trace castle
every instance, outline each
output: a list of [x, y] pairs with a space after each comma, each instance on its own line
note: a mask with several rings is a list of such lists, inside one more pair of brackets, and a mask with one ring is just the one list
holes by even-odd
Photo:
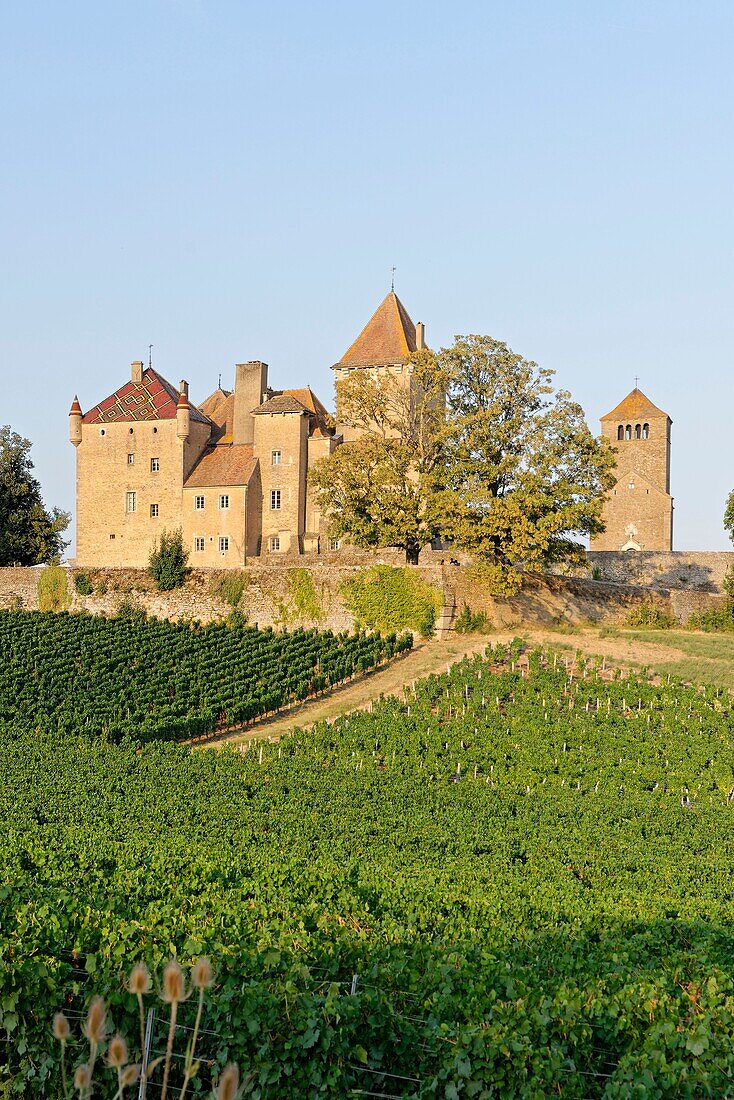
[[[341, 416], [338, 384], [353, 371], [390, 374], [411, 386], [412, 354], [425, 348], [424, 324], [414, 324], [396, 294], [391, 290], [352, 345], [333, 367], [337, 397], [336, 422], [309, 386], [276, 391], [269, 386], [267, 364], [256, 360], [236, 365], [233, 391], [217, 388], [199, 407], [190, 402], [186, 380], [176, 388], [149, 365], [133, 361], [130, 381], [84, 413], [76, 397], [69, 413], [70, 438], [77, 451], [77, 564], [81, 566], [145, 567], [162, 530], [181, 529], [192, 567], [239, 568], [253, 556], [332, 552], [340, 547], [326, 534], [326, 523], [311, 490], [309, 475], [316, 463], [359, 434]], [[591, 550], [671, 550], [673, 503], [670, 493], [670, 418], [637, 388], [601, 420], [602, 433], [616, 449], [618, 478], [604, 506], [605, 532], [591, 541]]]
[[149, 365], [133, 361], [130, 379], [114, 393], [84, 412], [75, 396], [69, 415], [70, 440], [76, 449], [77, 565], [90, 567], [146, 567], [152, 549], [163, 530], [181, 529], [192, 567], [239, 568], [250, 558], [265, 554], [290, 556], [339, 549], [325, 534], [325, 520], [310, 489], [309, 473], [317, 462], [354, 435], [340, 421], [338, 381], [354, 369], [410, 374], [410, 355], [424, 346], [424, 325], [415, 325], [395, 293], [391, 290], [347, 352], [333, 367], [337, 384], [337, 422], [309, 387], [274, 391], [269, 385], [267, 363], [253, 361], [236, 365], [234, 390], [217, 389], [198, 407], [191, 402], [186, 380], [176, 388]]

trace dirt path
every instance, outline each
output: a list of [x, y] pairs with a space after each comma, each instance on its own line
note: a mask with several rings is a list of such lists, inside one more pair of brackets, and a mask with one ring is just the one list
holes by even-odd
[[405, 657], [394, 660], [388, 665], [339, 688], [324, 697], [307, 701], [272, 718], [260, 721], [244, 730], [215, 735], [196, 744], [201, 747], [216, 747], [235, 744], [256, 739], [277, 739], [296, 727], [307, 728], [320, 721], [365, 708], [382, 695], [401, 695], [404, 685], [434, 673], [442, 672], [465, 656], [483, 652], [486, 647], [504, 639], [504, 635], [479, 636], [473, 635], [457, 635], [444, 641], [432, 641], [418, 645]]
[[489, 645], [508, 642], [517, 636], [524, 638], [530, 645], [562, 649], [572, 653], [579, 650], [588, 656], [606, 657], [610, 664], [623, 669], [649, 667], [683, 658], [686, 654], [669, 646], [643, 642], [632, 636], [599, 637], [598, 630], [591, 629], [568, 635], [530, 627], [486, 635], [456, 635], [450, 639], [420, 644], [405, 657], [340, 688], [321, 698], [308, 700], [270, 719], [265, 719], [243, 730], [225, 732], [196, 743], [198, 747], [221, 747], [259, 739], [276, 740], [296, 727], [307, 728], [320, 721], [333, 718], [356, 710], [365, 709], [382, 695], [401, 695], [405, 685], [434, 673], [440, 673], [464, 657], [482, 652]]

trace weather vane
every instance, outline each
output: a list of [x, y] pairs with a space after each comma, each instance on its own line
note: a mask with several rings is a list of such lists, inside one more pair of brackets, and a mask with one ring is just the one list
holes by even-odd
[[397, 268], [393, 265], [391, 269], [391, 292], [394, 292], [394, 278], [396, 269]]
[[636, 375], [635, 378], [635, 388], [638, 388], [639, 376]]

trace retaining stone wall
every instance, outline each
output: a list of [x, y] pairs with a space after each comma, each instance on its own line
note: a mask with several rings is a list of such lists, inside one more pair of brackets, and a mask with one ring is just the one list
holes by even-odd
[[695, 590], [700, 592], [721, 593], [725, 574], [734, 561], [734, 552], [641, 551], [637, 552], [605, 551], [588, 551], [587, 556], [590, 571], [597, 569], [601, 580], [633, 585], [639, 585], [671, 590], [676, 589]]

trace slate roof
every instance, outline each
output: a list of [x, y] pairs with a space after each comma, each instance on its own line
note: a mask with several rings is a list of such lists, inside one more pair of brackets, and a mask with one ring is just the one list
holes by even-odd
[[652, 417], [669, 417], [666, 413], [653, 404], [639, 388], [635, 387], [615, 408], [601, 418], [602, 421], [615, 420], [640, 420]]
[[220, 444], [207, 448], [185, 482], [184, 487], [243, 486], [248, 484], [257, 467], [257, 461], [253, 455], [253, 448], [251, 444]]
[[380, 305], [358, 337], [335, 366], [363, 366], [388, 364], [404, 362], [416, 349], [416, 335], [415, 326], [402, 303], [392, 290]]
[[[121, 421], [142, 421], [174, 419], [180, 391], [150, 367], [143, 372], [141, 383], [137, 383], [130, 381], [88, 411], [83, 418], [83, 423], [111, 423]], [[195, 405], [190, 405], [190, 419], [208, 424], [208, 419]]]

